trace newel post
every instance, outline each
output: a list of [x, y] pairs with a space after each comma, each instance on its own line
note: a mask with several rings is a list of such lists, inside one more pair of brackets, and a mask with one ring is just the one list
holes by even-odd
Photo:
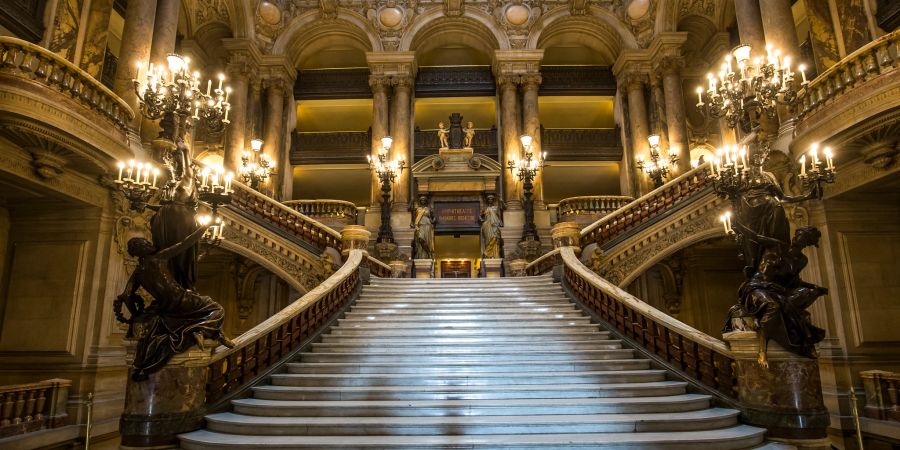
[[772, 339], [767, 345], [768, 368], [759, 363], [759, 340], [756, 331], [732, 331], [722, 336], [729, 343], [736, 366], [738, 398], [742, 407], [742, 422], [765, 428], [769, 439], [794, 445], [801, 450], [823, 450], [831, 448], [827, 435], [829, 416], [824, 404], [819, 369], [817, 360], [797, 355], [787, 351]]
[[[551, 238], [554, 249], [559, 249], [563, 247], [572, 247], [576, 255], [580, 254], [581, 250], [581, 244], [580, 240], [581, 234], [581, 225], [575, 222], [559, 222], [551, 228]], [[554, 281], [560, 282], [563, 277], [563, 266], [561, 257], [557, 254], [553, 269], [553, 275]]]
[[[361, 250], [368, 255], [368, 247], [371, 234], [364, 226], [358, 225], [346, 225], [341, 231], [342, 248], [341, 255], [344, 260], [346, 260], [351, 250]], [[368, 284], [370, 277], [370, 269], [368, 263], [368, 259], [364, 258], [360, 265], [360, 278], [363, 284]]]

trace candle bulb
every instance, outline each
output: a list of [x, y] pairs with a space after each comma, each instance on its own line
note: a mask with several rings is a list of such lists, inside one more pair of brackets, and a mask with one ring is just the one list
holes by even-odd
[[225, 114], [223, 120], [223, 122], [228, 123], [228, 115], [230, 111], [230, 105], [227, 105], [225, 108]]
[[703, 106], [702, 94], [703, 90], [702, 87], [698, 86], [696, 90], [696, 91], [698, 95], [698, 106]]
[[211, 90], [212, 79], [208, 80], [208, 84], [206, 94], [208, 96], [210, 96]]
[[225, 78], [224, 74], [219, 74], [218, 78], [219, 82], [217, 90], [221, 91], [222, 89], [222, 85]]
[[153, 181], [152, 183], [155, 188], [157, 185], [157, 181], [159, 173], [159, 171], [158, 169], [154, 169], [153, 172]]
[[805, 72], [805, 65], [802, 64], [798, 66], [798, 69], [801, 73], [802, 80], [802, 84], [806, 84], [808, 83]]
[[799, 158], [800, 170], [800, 174], [801, 178], [805, 178], [806, 176], [806, 155], [801, 155], [800, 160]]
[[827, 169], [832, 170], [833, 170], [834, 167], [833, 162], [833, 156], [832, 149], [829, 147], [825, 147], [824, 151], [823, 152], [826, 158], [826, 165]]
[[125, 167], [125, 163], [120, 161], [119, 161], [117, 165], [118, 169], [118, 181], [122, 182], [123, 178], [123, 172]]

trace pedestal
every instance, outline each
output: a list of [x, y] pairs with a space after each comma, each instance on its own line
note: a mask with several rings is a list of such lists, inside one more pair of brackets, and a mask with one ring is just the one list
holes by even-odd
[[[206, 350], [201, 350], [195, 346], [186, 352], [176, 355], [160, 370], [150, 375], [148, 379], [143, 381], [132, 381], [130, 369], [126, 389], [125, 407], [120, 420], [121, 448], [135, 447], [176, 448], [178, 434], [200, 429], [205, 415], [207, 372], [212, 351], [219, 344], [209, 340], [204, 343]], [[133, 360], [136, 340], [127, 345], [127, 365], [131, 365]]]
[[502, 273], [501, 268], [502, 270], [503, 258], [485, 258], [481, 260], [482, 267], [484, 268], [484, 276], [487, 278], [500, 278]]
[[528, 261], [524, 259], [516, 259], [509, 262], [509, 276], [516, 277], [522, 277], [526, 276], [526, 269]]
[[408, 278], [409, 265], [408, 261], [400, 260], [393, 260], [388, 264], [391, 268], [391, 278]]
[[830, 449], [826, 433], [830, 421], [824, 404], [817, 360], [803, 357], [788, 352], [775, 342], [770, 340], [767, 349], [769, 368], [762, 367], [758, 361], [759, 344], [756, 332], [737, 331], [724, 334], [723, 338], [728, 341], [736, 362], [739, 400], [743, 408], [742, 421], [748, 424], [766, 428], [769, 439], [794, 445], [801, 449]]
[[414, 259], [415, 278], [434, 278], [434, 259]]

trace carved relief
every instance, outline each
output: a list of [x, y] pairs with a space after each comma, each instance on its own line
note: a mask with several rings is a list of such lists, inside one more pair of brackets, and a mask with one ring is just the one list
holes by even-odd
[[198, 28], [202, 25], [211, 22], [220, 22], [226, 24], [230, 24], [230, 15], [225, 0], [196, 0], [194, 6], [195, 16], [194, 25]]
[[370, 6], [366, 12], [366, 16], [376, 29], [379, 35], [385, 50], [398, 50], [400, 39], [417, 12], [416, 9], [416, 0], [412, 0], [397, 2], [394, 0], [390, 0], [380, 5], [375, 4]]
[[512, 48], [517, 49], [525, 48], [530, 28], [533, 23], [541, 16], [543, 12], [538, 2], [534, 2], [530, 0], [513, 0], [509, 2], [495, 7], [491, 12], [501, 29], [507, 34]]

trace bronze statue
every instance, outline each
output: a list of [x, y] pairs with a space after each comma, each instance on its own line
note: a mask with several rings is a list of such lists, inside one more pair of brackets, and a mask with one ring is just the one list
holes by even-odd
[[[233, 343], [221, 331], [224, 314], [223, 308], [209, 297], [184, 288], [175, 280], [169, 269], [171, 260], [180, 256], [198, 243], [207, 227], [199, 227], [184, 240], [172, 246], [158, 250], [149, 240], [142, 238], [133, 238], [128, 241], [128, 253], [138, 259], [138, 264], [131, 276], [122, 294], [117, 297], [114, 307], [118, 321], [129, 324], [128, 337], [137, 337], [138, 341], [133, 367], [132, 379], [136, 381], [145, 380], [152, 373], [162, 368], [172, 356], [187, 350], [194, 345], [202, 346], [204, 339], [213, 339], [228, 347], [233, 347]], [[143, 299], [137, 292], [141, 287], [155, 299], [149, 306], [145, 306]], [[123, 303], [132, 315], [127, 319], [120, 313]]]
[[422, 194], [419, 198], [419, 205], [415, 211], [414, 222], [413, 226], [415, 230], [414, 235], [415, 259], [432, 259], [434, 250], [434, 225], [435, 221], [431, 207], [428, 204], [428, 197]]
[[487, 205], [483, 210], [481, 214], [481, 219], [482, 223], [480, 231], [481, 245], [481, 258], [502, 258], [502, 241], [500, 229], [503, 225], [500, 208], [496, 204], [496, 198], [494, 194], [488, 194], [486, 199]]

